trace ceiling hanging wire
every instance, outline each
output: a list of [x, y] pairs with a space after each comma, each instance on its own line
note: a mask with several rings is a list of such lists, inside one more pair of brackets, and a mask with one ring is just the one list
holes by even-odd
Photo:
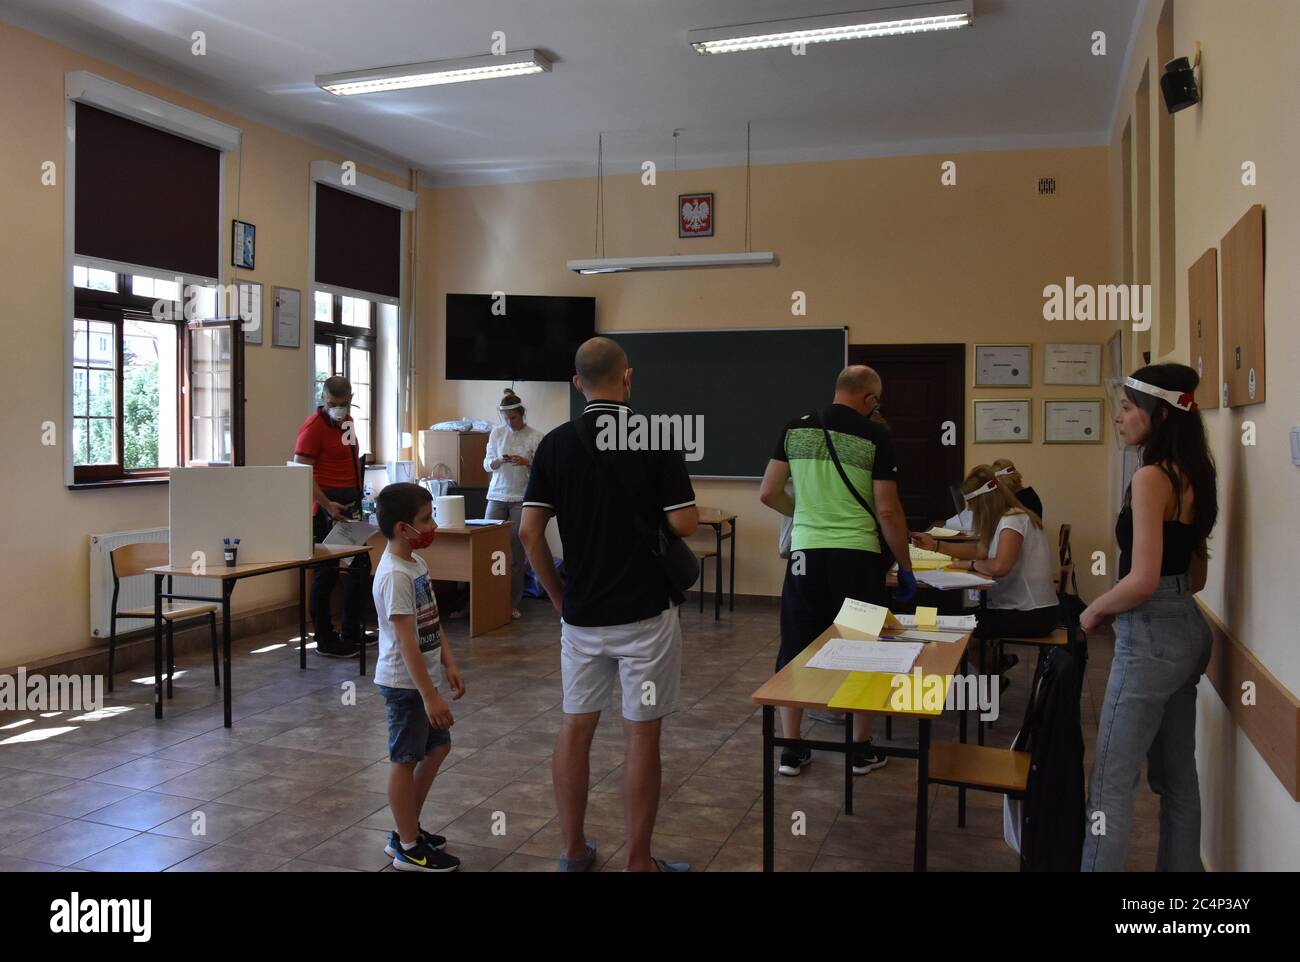
[[747, 252], [752, 251], [751, 208], [751, 170], [752, 166], [751, 153], [751, 121], [747, 121], [746, 128], [746, 156], [745, 203], [745, 248]]

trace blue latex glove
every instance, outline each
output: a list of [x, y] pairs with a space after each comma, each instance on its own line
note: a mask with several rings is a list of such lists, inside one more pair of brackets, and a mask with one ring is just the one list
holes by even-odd
[[898, 586], [895, 590], [894, 595], [895, 601], [901, 604], [909, 602], [913, 599], [917, 591], [917, 583], [913, 573], [900, 568], [897, 574]]

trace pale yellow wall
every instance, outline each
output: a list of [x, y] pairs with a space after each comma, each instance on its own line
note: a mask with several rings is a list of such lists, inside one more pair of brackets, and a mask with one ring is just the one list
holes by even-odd
[[[1203, 47], [1203, 103], [1172, 116], [1175, 148], [1175, 250], [1160, 250], [1154, 170], [1152, 174], [1152, 265], [1172, 257], [1176, 303], [1174, 334], [1154, 328], [1151, 343], [1173, 345], [1162, 359], [1189, 362], [1187, 269], [1255, 203], [1265, 206], [1266, 266], [1265, 288], [1267, 403], [1205, 412], [1204, 416], [1219, 471], [1219, 524], [1212, 542], [1209, 581], [1201, 596], [1242, 644], [1291, 692], [1300, 692], [1300, 651], [1295, 642], [1300, 611], [1293, 565], [1296, 509], [1300, 504], [1300, 469], [1290, 463], [1288, 435], [1300, 406], [1300, 336], [1295, 313], [1300, 297], [1300, 187], [1294, 178], [1300, 150], [1300, 92], [1294, 80], [1294, 39], [1300, 31], [1300, 6], [1289, 0], [1255, 0], [1230, 4], [1215, 0], [1178, 0], [1174, 7], [1174, 56], [1191, 56], [1197, 40]], [[1198, 757], [1204, 806], [1202, 844], [1207, 865], [1218, 870], [1294, 870], [1300, 866], [1300, 809], [1232, 720], [1213, 687], [1202, 681], [1198, 707]], [[1163, 4], [1152, 3], [1142, 26], [1113, 135], [1112, 182], [1119, 184], [1119, 144], [1143, 65], [1150, 61], [1153, 85], [1164, 67], [1157, 56], [1156, 26]], [[1248, 160], [1258, 165], [1258, 186], [1243, 187], [1241, 165]], [[1112, 197], [1113, 235], [1118, 247], [1122, 225], [1117, 193]], [[1254, 423], [1257, 444], [1251, 448], [1241, 443], [1246, 422]], [[1152, 123], [1165, 108], [1153, 87]]]
[[[1043, 496], [1052, 540], [1061, 521], [1072, 523], [1076, 558], [1109, 545], [1106, 488], [1112, 446], [1042, 445], [1041, 399], [1102, 395], [1103, 388], [1044, 388], [1041, 383], [1041, 343], [1048, 341], [1103, 341], [1109, 329], [1103, 322], [1044, 322], [1042, 288], [1072, 275], [1081, 282], [1108, 283], [1111, 258], [1107, 213], [1108, 153], [1097, 148], [880, 159], [761, 167], [752, 170], [753, 249], [775, 249], [779, 267], [582, 277], [566, 270], [566, 259], [593, 255], [594, 183], [591, 179], [426, 191], [422, 196], [421, 295], [422, 424], [462, 415], [493, 419], [503, 383], [444, 380], [444, 293], [504, 291], [517, 293], [596, 296], [598, 330], [710, 327], [850, 326], [850, 343], [935, 342], [1029, 342], [1035, 345], [1033, 387], [1029, 390], [970, 389], [972, 352], [968, 350], [966, 421], [967, 465], [1009, 455]], [[638, 177], [606, 177], [606, 253], [610, 256], [744, 249], [744, 169], [660, 173], [656, 187], [642, 186]], [[776, 554], [778, 516], [758, 503], [758, 482], [697, 481], [698, 501], [738, 512], [737, 592], [778, 596], [784, 569]], [[972, 445], [969, 398], [1026, 396], [1034, 398], [1034, 444]], [[717, 236], [678, 241], [674, 217], [676, 193], [712, 190], [717, 195]], [[546, 431], [568, 417], [569, 385], [522, 382], [518, 388], [534, 425]], [[744, 358], [718, 359], [718, 377], [734, 383], [737, 397], [780, 388], [746, 380]], [[957, 186], [940, 185], [940, 164], [949, 158], [957, 162]], [[1056, 176], [1057, 196], [1037, 196], [1039, 176]], [[794, 290], [807, 293], [807, 317], [791, 316]], [[1080, 585], [1094, 596], [1099, 582], [1080, 564]]]
[[[61, 448], [41, 445], [42, 422], [63, 423], [64, 343], [64, 73], [84, 69], [243, 129], [243, 192], [238, 215], [258, 228], [257, 270], [240, 274], [261, 283], [268, 302], [272, 286], [294, 287], [304, 292], [303, 309], [307, 313], [309, 163], [316, 159], [349, 159], [231, 114], [0, 22], [0, 260], [4, 273], [5, 307], [0, 316], [9, 348], [3, 420], [11, 461], [0, 608], [6, 613], [0, 637], [0, 665], [16, 665], [89, 645], [89, 533], [167, 525], [167, 487], [69, 492], [64, 484]], [[303, 346], [297, 350], [272, 347], [266, 331], [263, 346], [247, 346], [247, 464], [277, 464], [291, 456], [296, 430], [306, 415], [308, 329], [304, 323]], [[296, 578], [274, 575], [242, 583], [233, 597], [236, 612], [264, 606], [296, 596]], [[223, 241], [227, 246], [239, 183], [237, 157], [229, 155], [226, 163]], [[48, 159], [58, 163], [58, 186], [41, 186], [41, 164]], [[401, 181], [361, 164], [361, 171]]]

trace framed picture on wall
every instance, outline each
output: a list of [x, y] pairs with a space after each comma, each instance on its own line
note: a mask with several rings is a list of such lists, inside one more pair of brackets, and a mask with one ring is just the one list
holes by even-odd
[[263, 341], [262, 283], [240, 280], [235, 283], [238, 294], [238, 303], [234, 306], [240, 321], [246, 344], [261, 345]]
[[975, 344], [974, 387], [1031, 387], [1031, 363], [1032, 347], [1027, 344]]
[[1047, 385], [1100, 385], [1102, 376], [1102, 345], [1098, 343], [1047, 343], [1044, 347], [1043, 365], [1044, 369], [1043, 383]]
[[677, 203], [679, 237], [704, 237], [713, 236], [714, 232], [715, 203], [714, 193], [678, 194]]
[[232, 266], [249, 270], [253, 270], [255, 266], [255, 226], [235, 219], [232, 223], [232, 241], [231, 246]]
[[301, 292], [297, 289], [273, 287], [273, 318], [272, 345], [276, 347], [298, 348], [300, 344], [300, 308]]
[[974, 419], [974, 443], [1028, 443], [1032, 441], [1032, 404], [1029, 398], [1013, 399], [978, 399], [973, 401]]
[[1104, 408], [1103, 398], [1091, 399], [1052, 399], [1043, 401], [1044, 443], [1053, 444], [1102, 444]]

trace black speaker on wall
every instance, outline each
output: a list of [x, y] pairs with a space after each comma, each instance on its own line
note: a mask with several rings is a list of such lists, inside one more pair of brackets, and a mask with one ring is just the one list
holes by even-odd
[[1167, 111], [1172, 114], [1199, 103], [1200, 96], [1193, 68], [1188, 57], [1178, 57], [1167, 63], [1160, 84]]

